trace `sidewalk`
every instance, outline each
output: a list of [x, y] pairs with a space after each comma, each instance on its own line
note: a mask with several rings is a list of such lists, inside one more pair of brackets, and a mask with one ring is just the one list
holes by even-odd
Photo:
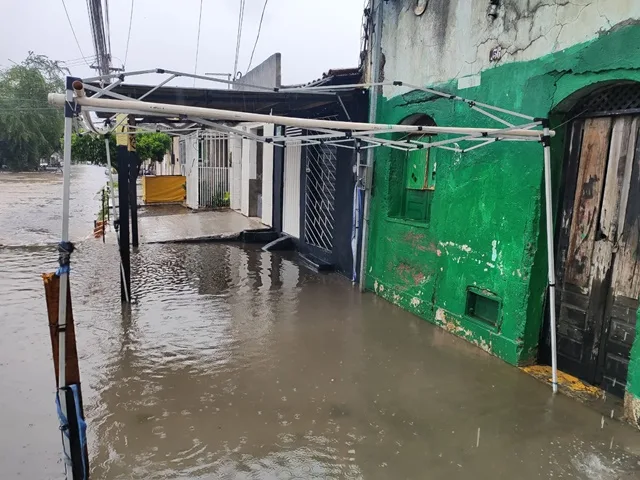
[[231, 210], [194, 212], [180, 206], [162, 206], [146, 207], [141, 213], [139, 220], [140, 243], [166, 243], [191, 242], [213, 240], [232, 240], [240, 235], [244, 231], [268, 228], [257, 219], [245, 217], [241, 214]]

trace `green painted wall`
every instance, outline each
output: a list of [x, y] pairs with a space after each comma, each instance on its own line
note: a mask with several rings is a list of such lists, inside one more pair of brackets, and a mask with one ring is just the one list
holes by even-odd
[[[441, 150], [431, 150], [437, 161], [437, 177], [430, 222], [426, 225], [394, 218], [400, 203], [398, 192], [404, 185], [400, 166], [406, 153], [384, 148], [376, 149], [366, 286], [388, 300], [463, 337], [512, 364], [524, 364], [535, 360], [542, 319], [546, 280], [546, 252], [544, 227], [542, 147], [535, 143], [511, 142], [491, 145], [463, 155]], [[535, 116], [548, 116], [549, 112], [569, 109], [573, 102], [597, 83], [615, 80], [640, 80], [640, 25], [628, 25], [613, 30], [592, 41], [532, 61], [499, 65], [483, 72], [481, 86], [457, 91], [455, 81], [434, 88]], [[443, 99], [431, 100], [426, 93], [413, 92], [388, 99], [379, 97], [378, 122], [398, 123], [411, 114], [427, 113], [440, 125], [501, 127], [464, 104]], [[464, 315], [468, 287], [486, 290], [502, 299], [500, 320], [495, 328]], [[552, 144], [554, 169], [559, 173], [563, 157], [564, 133], [561, 127]], [[553, 126], [565, 121], [563, 114], [551, 115]], [[393, 77], [393, 72], [384, 72], [388, 78]]]
[[636, 337], [631, 353], [631, 360], [629, 366], [629, 371], [627, 381], [627, 391], [635, 397], [640, 399], [640, 335], [638, 335], [640, 328], [640, 311], [638, 309], [636, 323]]

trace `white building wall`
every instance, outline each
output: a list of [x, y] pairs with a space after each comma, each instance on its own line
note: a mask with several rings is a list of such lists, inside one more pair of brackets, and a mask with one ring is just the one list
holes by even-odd
[[[460, 88], [474, 86], [481, 82], [481, 71], [508, 62], [531, 60], [592, 39], [622, 22], [640, 18], [640, 0], [581, 0], [564, 2], [543, 0], [501, 0], [496, 19], [492, 20], [487, 14], [489, 0], [429, 0], [425, 13], [419, 16], [414, 13], [415, 1], [397, 0], [384, 3], [382, 50], [384, 55], [384, 81], [400, 81], [425, 86], [458, 79]], [[390, 97], [406, 92], [406, 87], [384, 87], [383, 94]], [[500, 49], [500, 59], [496, 62], [490, 62], [490, 52]]]
[[243, 215], [248, 216], [249, 214], [249, 201], [250, 197], [249, 184], [251, 168], [251, 141], [246, 139], [242, 139], [242, 151], [241, 156], [242, 160], [241, 171], [241, 203], [240, 210]]
[[198, 133], [195, 132], [184, 137], [186, 158], [185, 161], [186, 188], [186, 204], [189, 208], [198, 209], [199, 205], [199, 182], [198, 175], [199, 171], [198, 158]]
[[300, 238], [300, 198], [301, 150], [301, 146], [291, 142], [285, 148], [284, 165], [283, 194], [283, 231], [288, 234], [296, 238]]
[[230, 207], [235, 210], [241, 210], [242, 188], [242, 138], [233, 134], [230, 138], [230, 143], [229, 147], [231, 167], [231, 177], [230, 203]]

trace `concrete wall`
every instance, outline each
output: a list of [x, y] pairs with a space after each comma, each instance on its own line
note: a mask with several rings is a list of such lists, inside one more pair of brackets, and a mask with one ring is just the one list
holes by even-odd
[[[397, 0], [384, 3], [385, 12], [383, 24], [383, 53], [385, 57], [384, 74], [387, 81], [400, 80], [420, 85], [430, 85], [457, 79], [460, 87], [477, 84], [480, 80], [477, 76], [484, 70], [511, 62], [532, 60], [547, 54], [561, 51], [573, 45], [591, 40], [607, 32], [620, 23], [640, 19], [640, 2], [636, 0], [583, 0], [569, 1], [529, 0], [501, 0], [495, 21], [487, 16], [488, 0], [429, 0], [426, 12], [419, 16], [414, 15], [415, 1]], [[384, 94], [390, 96], [406, 91], [395, 87], [385, 87]], [[491, 50], [500, 51], [499, 60], [490, 62]]]
[[[151, 166], [155, 171], [156, 175], [180, 175], [179, 152], [179, 136], [172, 137], [171, 149], [164, 155], [162, 162], [151, 162]], [[172, 154], [175, 159], [175, 163], [172, 163]]]
[[[500, 143], [461, 155], [445, 151], [432, 151], [437, 163], [437, 176], [429, 222], [411, 222], [393, 215], [394, 203], [403, 184], [397, 165], [403, 165], [405, 153], [381, 148], [376, 150], [366, 285], [383, 297], [516, 365], [536, 361], [546, 287], [546, 252], [544, 222], [542, 151], [536, 143]], [[563, 113], [586, 92], [605, 82], [628, 80], [640, 81], [640, 28], [636, 19], [640, 13], [640, 1], [595, 2], [577, 1], [550, 6], [534, 1], [504, 1], [497, 20], [492, 23], [486, 18], [487, 1], [431, 0], [423, 17], [414, 16], [410, 1], [386, 2], [383, 41], [385, 81], [398, 80], [435, 87], [445, 91], [539, 117], [551, 116], [553, 126], [568, 120]], [[414, 91], [386, 89], [379, 99], [378, 122], [398, 123], [410, 115], [423, 113], [431, 116], [438, 125], [500, 126], [465, 105]], [[466, 316], [466, 296], [471, 287], [502, 299], [497, 325], [488, 325]], [[564, 128], [559, 128], [551, 146], [557, 184], [564, 151]], [[489, 49], [501, 44], [508, 51], [497, 64], [488, 62]], [[460, 82], [461, 77], [478, 74], [474, 81]]]
[[[262, 185], [262, 223], [268, 226], [273, 226], [273, 208], [274, 186], [274, 147], [272, 143], [270, 144], [263, 144], [263, 162]], [[275, 126], [272, 124], [266, 124], [264, 127], [264, 136], [273, 136], [275, 131]]]
[[265, 87], [281, 87], [281, 53], [275, 53], [260, 64], [248, 72], [233, 84], [233, 90], [254, 91], [258, 90], [245, 85], [253, 85]]
[[229, 143], [229, 149], [231, 169], [231, 176], [230, 207], [235, 210], [240, 210], [242, 203], [242, 138], [237, 135], [231, 135]]

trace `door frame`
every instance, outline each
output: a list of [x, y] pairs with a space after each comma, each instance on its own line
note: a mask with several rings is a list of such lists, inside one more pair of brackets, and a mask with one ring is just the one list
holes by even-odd
[[[557, 285], [561, 287], [564, 280], [573, 213], [575, 208], [575, 195], [579, 180], [578, 178], [585, 123], [589, 118], [612, 117], [607, 144], [607, 163], [602, 185], [602, 196], [607, 185], [607, 170], [609, 165], [612, 145], [611, 140], [616, 118], [622, 116], [640, 116], [640, 104], [630, 108], [592, 109], [588, 112], [585, 106], [596, 105], [595, 101], [590, 101], [607, 89], [632, 85], [636, 88], [640, 88], [640, 83], [624, 81], [615, 83], [610, 82], [602, 87], [593, 89], [579, 100], [573, 109], [565, 115], [568, 124], [566, 128], [561, 170], [558, 175], [559, 183], [557, 189], [554, 246], [556, 265]], [[608, 267], [600, 277], [601, 281], [598, 285], [590, 286], [585, 329], [585, 334], [591, 322], [590, 336], [583, 339], [583, 355], [578, 364], [578, 376], [596, 385], [600, 385], [609, 390], [606, 377], [607, 347], [611, 347], [609, 329], [613, 325], [614, 293], [614, 269], [616, 254], [614, 249]], [[545, 296], [544, 317], [538, 360], [546, 364], [550, 358], [549, 337], [550, 338], [548, 292]], [[585, 355], [589, 349], [597, 350], [590, 360]], [[564, 212], [567, 197], [571, 199], [571, 208]], [[556, 310], [560, 313], [560, 296], [558, 296]], [[640, 133], [636, 141], [636, 149], [640, 148]], [[598, 224], [602, 209], [602, 198], [598, 216]], [[594, 278], [590, 275], [589, 283]]]

